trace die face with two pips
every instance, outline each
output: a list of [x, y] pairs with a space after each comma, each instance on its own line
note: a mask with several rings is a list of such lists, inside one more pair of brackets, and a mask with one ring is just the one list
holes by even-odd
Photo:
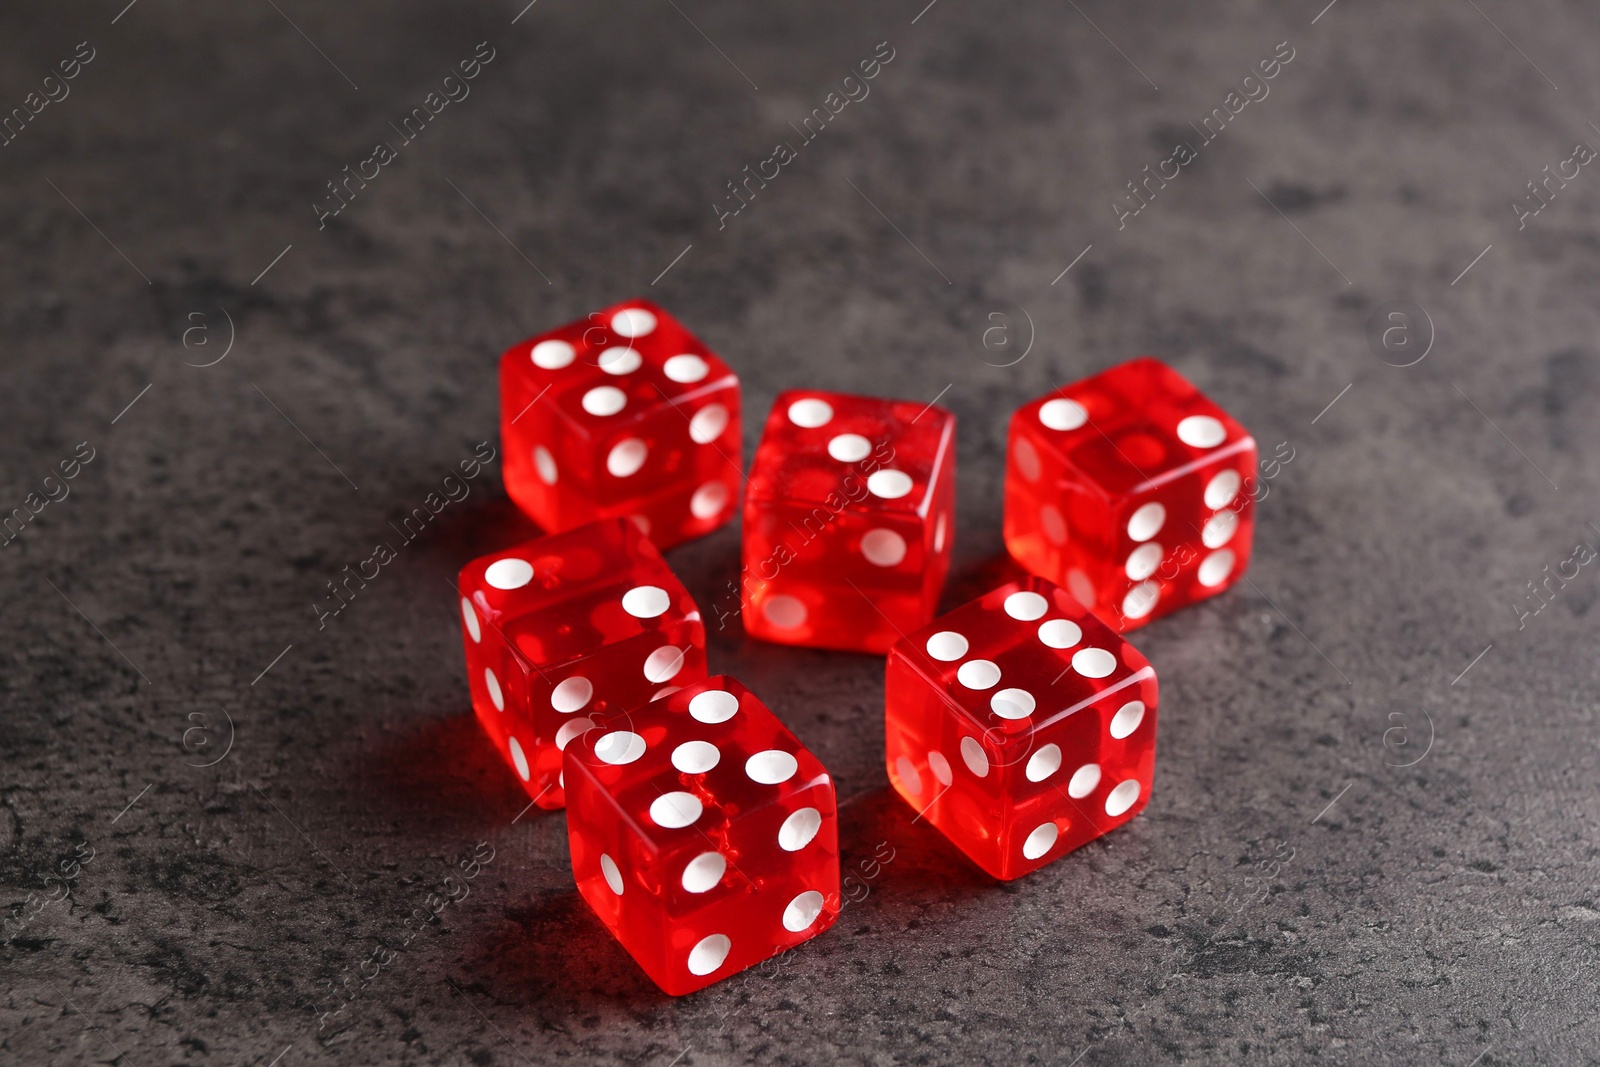
[[1142, 654], [1063, 589], [1036, 577], [1002, 586], [908, 635], [889, 652], [886, 691], [886, 759], [890, 781], [903, 798], [983, 869], [1001, 880], [1024, 875], [1130, 820], [1148, 803], [1153, 778], [1158, 692], [1156, 674]]
[[954, 528], [954, 415], [934, 405], [811, 390], [790, 390], [779, 395], [768, 418], [752, 466], [743, 515], [742, 617], [747, 634], [774, 642], [883, 654], [901, 633], [921, 625], [933, 616], [949, 567]]
[[500, 386], [505, 485], [512, 500], [547, 532], [560, 532], [602, 517], [628, 516], [662, 548], [713, 530], [734, 515], [742, 482], [739, 381], [727, 365], [667, 312], [648, 302], [632, 299], [513, 346], [501, 357]]
[[837, 812], [833, 782], [823, 766], [748, 689], [732, 678], [717, 676], [695, 683], [639, 708], [597, 719], [595, 727], [566, 746], [564, 761], [572, 867], [581, 894], [622, 945], [664, 991], [677, 996], [702, 988], [815, 936], [832, 924], [840, 908]]
[[595, 718], [644, 704], [667, 689], [706, 677], [704, 626], [698, 608], [652, 544], [631, 521], [615, 517], [476, 558], [461, 570], [458, 585], [469, 685], [476, 716], [533, 800], [545, 809], [563, 806], [560, 751]]
[[1009, 553], [1030, 572], [1059, 584], [1123, 632], [1226, 589], [1244, 574], [1251, 553], [1255, 502], [1249, 490], [1258, 452], [1253, 438], [1241, 425], [1172, 369], [1154, 358], [1142, 357], [1061, 388], [1018, 408], [1010, 423], [1003, 534]]

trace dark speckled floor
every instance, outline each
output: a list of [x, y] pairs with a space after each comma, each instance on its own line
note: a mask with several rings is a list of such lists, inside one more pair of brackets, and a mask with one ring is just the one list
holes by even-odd
[[[99, 0], [0, 13], [0, 112], [64, 89], [0, 146], [0, 512], [21, 505], [83, 441], [94, 456], [0, 554], [0, 1061], [9, 1064], [944, 1064], [1567, 1064], [1600, 1062], [1596, 601], [1600, 578], [1586, 566], [1536, 615], [1524, 585], [1599, 539], [1600, 177], [1572, 160], [1576, 143], [1600, 144], [1600, 14], [1581, 2], [1112, 4], [607, 2], [187, 5]], [[879, 660], [755, 645], [732, 626], [712, 638], [712, 665], [751, 684], [836, 773], [847, 865], [891, 853], [832, 931], [776, 966], [674, 1001], [658, 994], [574, 896], [560, 814], [532, 813], [469, 719], [449, 577], [469, 557], [529, 533], [490, 470], [321, 632], [311, 604], [481, 441], [497, 441], [494, 357], [509, 340], [646, 291], [672, 309], [741, 371], [750, 412], [795, 383], [942, 401], [959, 415], [959, 521], [952, 604], [998, 580], [1003, 420], [1024, 399], [1142, 351], [1164, 355], [1257, 433], [1294, 449], [1262, 505], [1250, 583], [1137, 634], [1163, 681], [1161, 754], [1153, 804], [1133, 825], [1018, 883], [990, 883], [887, 792], [881, 761]], [[720, 230], [713, 203], [883, 41], [895, 57], [783, 174]], [[474, 82], [320, 231], [315, 204], [484, 40], [494, 55]], [[1115, 202], [1200, 124], [1275, 48], [1294, 58], [1120, 230]], [[692, 591], [711, 602], [736, 572], [736, 529], [670, 554]], [[495, 850], [467, 897], [414, 937], [403, 924], [480, 840]], [[65, 87], [43, 78], [76, 50], [93, 57]]]

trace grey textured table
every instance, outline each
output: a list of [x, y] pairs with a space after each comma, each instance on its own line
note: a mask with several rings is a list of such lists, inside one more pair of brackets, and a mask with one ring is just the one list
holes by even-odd
[[[0, 1059], [6, 1063], [259, 1064], [1201, 1063], [1598, 1063], [1595, 568], [1566, 563], [1580, 539], [1597, 544], [1599, 183], [1573, 146], [1600, 143], [1600, 16], [1579, 2], [1176, 4], [922, 2], [354, 5], [97, 0], [0, 14], [1, 218], [0, 510], [25, 509], [1, 552]], [[1163, 679], [1154, 801], [1132, 825], [1017, 883], [991, 883], [889, 793], [881, 765], [881, 660], [753, 644], [734, 623], [711, 637], [711, 664], [750, 683], [837, 775], [845, 861], [868, 890], [827, 934], [773, 967], [676, 1001], [658, 994], [574, 895], [561, 815], [533, 811], [468, 714], [451, 577], [465, 559], [534, 532], [505, 500], [496, 463], [320, 631], [312, 606], [482, 441], [498, 443], [495, 356], [511, 341], [641, 292], [664, 302], [741, 372], [750, 432], [778, 389], [798, 384], [942, 401], [959, 415], [959, 519], [950, 605], [999, 580], [1004, 419], [1024, 399], [1143, 351], [1165, 356], [1290, 460], [1268, 485], [1249, 582], [1135, 635]], [[669, 556], [704, 605], [736, 578], [738, 531], [730, 526]], [[409, 940], [403, 922], [481, 840], [495, 851], [466, 898]], [[894, 58], [809, 141], [796, 129], [882, 41]], [[781, 142], [796, 155], [736, 216], [726, 186]], [[1536, 615], [1525, 583], [1578, 569]], [[490, 57], [465, 84], [443, 80], [476, 50]], [[338, 201], [328, 182], [368, 174]]]

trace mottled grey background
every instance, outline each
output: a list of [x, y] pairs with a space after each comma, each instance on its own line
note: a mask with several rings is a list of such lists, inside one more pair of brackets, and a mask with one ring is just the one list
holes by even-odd
[[[1600, 132], [1600, 13], [1571, 0], [1192, 4], [888, 2], [349, 4], [97, 2], [9, 7], [0, 18], [0, 112], [16, 107], [84, 39], [96, 57], [0, 154], [0, 511], [18, 507], [83, 440], [96, 457], [1, 554], [0, 1062], [236, 1064], [1241, 1063], [1597, 1063], [1596, 574], [1588, 567], [1519, 630], [1515, 602], [1598, 523], [1600, 177], [1584, 168], [1520, 229], [1511, 200]], [[776, 967], [676, 1001], [658, 994], [573, 893], [561, 815], [532, 811], [469, 717], [451, 577], [467, 558], [532, 532], [507, 503], [494, 468], [320, 633], [310, 606], [483, 440], [497, 442], [495, 358], [509, 342], [634, 293], [660, 299], [739, 370], [750, 429], [781, 387], [807, 385], [942, 401], [959, 415], [959, 520], [952, 605], [999, 580], [1004, 420], [1026, 398], [1143, 351], [1166, 357], [1271, 445], [1294, 448], [1261, 507], [1251, 582], [1136, 634], [1163, 679], [1158, 779], [1150, 809], [1129, 827], [1017, 883], [992, 884], [889, 793], [881, 766], [881, 660], [750, 644], [734, 626], [712, 639], [711, 665], [752, 685], [837, 774], [847, 865], [893, 852], [833, 929]], [[323, 232], [310, 205], [485, 39], [497, 53], [476, 81]], [[712, 204], [883, 40], [896, 57], [770, 187], [719, 232]], [[1112, 203], [1284, 41], [1296, 58], [1120, 232]], [[1375, 308], [1404, 299], [1423, 308], [1437, 336], [1420, 364], [1388, 367], [1368, 336]], [[669, 557], [704, 605], [736, 575], [737, 530], [729, 527]], [[467, 897], [405, 945], [403, 921], [480, 840], [496, 850]], [[65, 900], [46, 877], [88, 848]], [[380, 944], [396, 955], [374, 979], [355, 977]]]

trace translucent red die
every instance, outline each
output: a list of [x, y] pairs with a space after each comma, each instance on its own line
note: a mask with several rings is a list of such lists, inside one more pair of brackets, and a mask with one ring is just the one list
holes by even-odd
[[580, 893], [627, 951], [665, 992], [679, 996], [713, 983], [815, 936], [834, 923], [841, 902], [835, 787], [824, 767], [744, 685], [721, 675], [693, 684], [636, 710], [599, 719], [595, 728], [568, 745], [564, 757], [572, 867]]
[[997, 878], [1012, 879], [1044, 865], [1132, 819], [1149, 801], [1154, 766], [1158, 688], [1156, 674], [1144, 656], [1069, 593], [1042, 579], [1031, 578], [1004, 586], [941, 617], [897, 643], [887, 660], [886, 753], [889, 779], [903, 798], [983, 869]]
[[1151, 357], [1141, 357], [1061, 388], [1020, 407], [1011, 418], [1005, 491], [1004, 539], [1009, 552], [1026, 570], [1060, 584], [1123, 632], [1222, 591], [1242, 577], [1250, 558], [1254, 515], [1253, 480], [1258, 449], [1250, 433], [1169, 366]]
[[738, 378], [711, 350], [659, 306], [633, 299], [518, 344], [504, 352], [499, 369], [505, 488], [513, 501], [547, 532], [563, 531], [603, 517], [628, 516], [662, 548], [710, 531], [733, 516], [741, 483], [740, 388]]
[[900, 635], [932, 618], [948, 572], [954, 527], [954, 415], [925, 403], [795, 389], [780, 394], [769, 414], [750, 473], [743, 516], [742, 618], [747, 633], [773, 642], [884, 653]]
[[458, 586], [469, 685], [475, 714], [532, 799], [543, 808], [562, 807], [561, 750], [597, 717], [639, 706], [667, 691], [706, 676], [704, 628], [698, 608], [651, 542], [627, 519], [607, 519], [480, 557], [461, 569]]

